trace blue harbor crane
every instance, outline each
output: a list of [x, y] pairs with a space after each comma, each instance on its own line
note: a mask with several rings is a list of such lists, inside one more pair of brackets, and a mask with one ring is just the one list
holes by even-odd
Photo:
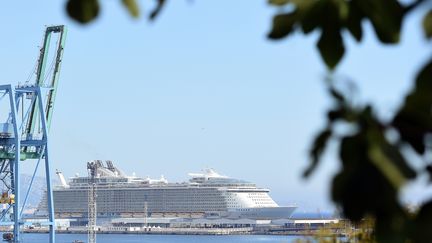
[[[55, 242], [55, 220], [50, 171], [48, 132], [50, 127], [53, 111], [66, 37], [66, 29], [63, 25], [47, 27], [36, 67], [26, 82], [15, 87], [10, 84], [0, 86], [0, 120], [0, 139], [0, 188], [1, 192], [0, 203], [1, 207], [0, 220], [0, 226], [13, 228], [13, 233], [3, 235], [4, 239], [13, 242], [22, 242], [21, 235], [24, 225], [29, 226], [32, 224], [23, 220], [23, 212], [26, 206], [32, 186], [40, 165], [44, 163], [44, 173], [46, 180], [47, 205], [48, 211], [44, 222], [49, 228], [49, 243]], [[24, 185], [20, 177], [22, 167], [30, 168], [32, 159], [35, 163], [33, 175], [28, 185]], [[27, 193], [19, 194], [22, 189]]]

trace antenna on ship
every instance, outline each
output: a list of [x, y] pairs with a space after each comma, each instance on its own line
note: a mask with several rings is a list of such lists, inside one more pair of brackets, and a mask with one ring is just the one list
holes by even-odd
[[96, 161], [92, 161], [87, 163], [88, 175], [89, 180], [88, 201], [88, 243], [96, 243], [96, 227], [97, 210], [96, 199], [97, 195], [96, 192], [96, 181], [97, 169], [100, 164]]

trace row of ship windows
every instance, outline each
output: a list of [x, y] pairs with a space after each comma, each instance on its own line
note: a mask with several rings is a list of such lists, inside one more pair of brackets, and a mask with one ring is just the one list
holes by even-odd
[[[116, 202], [116, 201], [123, 202], [138, 202], [143, 203], [146, 199], [138, 198], [139, 197], [118, 198], [114, 198], [111, 200], [106, 200], [102, 197], [98, 197], [98, 201], [103, 202], [107, 201], [111, 201]], [[190, 203], [199, 202], [200, 200], [195, 200], [192, 198], [178, 198], [177, 196], [176, 201], [179, 202], [186, 202]], [[255, 198], [251, 198], [252, 201], [257, 202], [267, 202], [271, 203], [274, 201], [269, 198], [261, 198], [257, 199]], [[167, 198], [154, 198], [152, 199], [147, 199], [149, 201], [154, 202], [158, 202], [171, 201]], [[55, 202], [71, 202], [69, 199], [65, 198], [56, 198]], [[235, 202], [239, 200], [237, 199], [227, 199], [224, 201], [231, 202]], [[78, 201], [85, 202], [88, 200], [74, 200], [75, 202]], [[204, 199], [208, 199], [209, 198], [204, 198]], [[203, 199], [201, 196], [201, 198], [199, 199]], [[214, 199], [218, 199], [220, 198], [216, 198]]]
[[[206, 205], [210, 204], [225, 205], [225, 202], [198, 202], [178, 201], [174, 202], [168, 201], [160, 201], [158, 202], [152, 202], [147, 204], [150, 205], [173, 205], [177, 204], [194, 205]], [[117, 201], [113, 202], [101, 202], [97, 204], [100, 205], [124, 205], [122, 204], [131, 205], [139, 205], [144, 206], [144, 203], [140, 202], [128, 201]]]
[[[125, 191], [123, 192], [118, 192], [114, 193], [108, 192], [102, 192], [96, 193], [99, 195], [97, 196], [106, 197], [115, 197], [117, 196], [122, 197], [127, 196], [127, 197], [131, 196], [140, 197], [168, 197], [173, 196], [177, 197], [181, 196], [186, 197], [197, 197], [216, 196], [221, 197], [221, 192], [205, 193], [175, 192], [170, 193], [166, 193], [162, 192], [162, 193], [141, 194], [134, 192]], [[73, 192], [69, 194], [65, 194], [65, 197], [87, 197], [88, 193], [83, 191], [81, 192]], [[63, 197], [60, 192], [59, 194], [55, 193], [59, 196], [57, 197]]]
[[[229, 204], [226, 206], [233, 207], [250, 207], [247, 205], [245, 205], [233, 203], [234, 204]], [[259, 203], [255, 205], [266, 206], [270, 206], [274, 204]]]
[[[197, 191], [183, 190], [185, 191], [177, 190], [166, 190], [155, 192], [146, 192], [134, 190], [123, 190], [111, 191], [113, 190], [108, 191], [100, 190], [99, 192], [107, 194], [136, 194], [138, 193], [148, 195], [152, 195], [171, 194], [217, 194], [221, 194], [221, 192], [215, 190], [201, 191]], [[79, 193], [87, 193], [87, 191], [82, 191]]]
[[[154, 198], [150, 198], [134, 197], [116, 197], [112, 198], [108, 197], [97, 197], [97, 201], [138, 201], [143, 202], [147, 200], [148, 201], [153, 201], [151, 202], [158, 201], [168, 201], [172, 200], [172, 198], [166, 197]], [[176, 202], [177, 201], [199, 201], [203, 199], [206, 200], [220, 200], [220, 197], [201, 197], [197, 198], [193, 197], [175, 197]], [[74, 201], [87, 201], [87, 197], [76, 197], [75, 196]], [[67, 198], [55, 198], [56, 202], [58, 201], [71, 202], [71, 200]], [[201, 199], [199, 200], [196, 199]]]
[[[177, 205], [194, 206], [206, 206], [210, 205], [221, 206], [227, 205], [225, 203], [217, 202], [209, 202], [193, 203], [193, 204], [185, 202], [178, 202], [174, 203], [169, 203], [155, 204], [151, 204], [147, 207], [164, 205], [169, 206]], [[113, 202], [115, 203], [101, 203], [97, 204], [99, 208], [100, 207], [106, 206], [111, 207], [122, 206], [127, 205], [135, 207], [144, 207], [144, 205], [140, 203], [136, 203], [122, 202], [117, 203]], [[58, 205], [67, 205], [70, 203], [58, 203]], [[75, 204], [77, 206], [81, 206], [83, 205], [79, 205]]]
[[260, 198], [267, 197], [269, 196], [267, 194], [263, 194], [261, 195], [250, 195], [248, 196], [253, 197], [259, 198], [262, 197]]
[[222, 196], [218, 194], [194, 195], [186, 195], [182, 194], [176, 195], [163, 195], [154, 196], [138, 195], [134, 194], [136, 195], [131, 194], [133, 195], [113, 195], [115, 196], [109, 195], [98, 195], [98, 197], [109, 198], [139, 198], [143, 199], [148, 198], [146, 199], [165, 198], [219, 198]]
[[[208, 203], [210, 204], [198, 204], [194, 205], [186, 204], [170, 204], [160, 205], [148, 206], [148, 208], [167, 207], [178, 207], [176, 206], [189, 208], [202, 207], [225, 207], [225, 204], [212, 204]], [[140, 208], [144, 208], [144, 206], [142, 205], [121, 204], [120, 204], [107, 204], [103, 205], [99, 205], [98, 208], [102, 208], [103, 207], [108, 208], [127, 207]], [[62, 205], [65, 206], [72, 206], [70, 205]]]

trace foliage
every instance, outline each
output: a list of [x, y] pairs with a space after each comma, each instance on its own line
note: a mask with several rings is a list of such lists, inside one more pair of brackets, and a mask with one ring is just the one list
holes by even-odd
[[[432, 242], [432, 201], [427, 202], [414, 214], [410, 214], [398, 199], [401, 188], [408, 182], [425, 173], [429, 175], [432, 181], [432, 161], [424, 161], [424, 169], [416, 170], [409, 164], [403, 151], [409, 146], [421, 159], [430, 148], [432, 133], [432, 56], [430, 61], [420, 69], [414, 83], [414, 87], [407, 95], [404, 102], [390, 121], [384, 121], [377, 116], [373, 104], [359, 106], [352, 103], [347, 92], [343, 92], [330, 82], [328, 90], [335, 104], [327, 114], [327, 124], [324, 130], [318, 134], [310, 150], [311, 165], [304, 173], [305, 177], [309, 176], [317, 166], [328, 142], [333, 141], [339, 143], [339, 155], [342, 169], [334, 176], [332, 184], [332, 200], [341, 207], [345, 216], [356, 222], [360, 222], [367, 214], [375, 218], [375, 235], [371, 238], [363, 238], [362, 242], [374, 241], [383, 242]], [[400, 38], [402, 25], [407, 15], [424, 4], [428, 0], [416, 0], [403, 4], [397, 0], [268, 0], [270, 4], [282, 10], [274, 16], [271, 30], [267, 36], [273, 40], [280, 40], [290, 36], [294, 31], [301, 31], [304, 35], [319, 30], [320, 36], [316, 46], [329, 71], [334, 70], [345, 55], [344, 32], [348, 32], [358, 42], [362, 41], [364, 32], [363, 23], [369, 21], [379, 41], [384, 44], [397, 44]], [[96, 18], [100, 8], [98, 0], [68, 0], [66, 8], [70, 17], [81, 23], [88, 23]], [[432, 9], [427, 11], [422, 22], [425, 38], [432, 39]], [[140, 13], [139, 7], [135, 0], [121, 0], [123, 4], [132, 17], [138, 17]], [[165, 0], [156, 0], [156, 8], [150, 13], [149, 18], [154, 19], [165, 4]], [[350, 129], [339, 129], [343, 125]]]
[[[99, 0], [68, 0], [66, 7], [67, 12], [70, 17], [76, 21], [82, 24], [86, 24], [90, 22], [95, 20], [99, 13], [100, 5]], [[122, 4], [132, 17], [136, 18], [140, 16], [140, 8], [136, 0], [121, 0]], [[148, 19], [152, 20], [155, 19], [162, 9], [165, 3], [165, 0], [155, 0], [156, 6], [150, 14]]]
[[[367, 215], [375, 216], [375, 237], [378, 242], [432, 242], [432, 234], [427, 229], [432, 227], [432, 201], [423, 205], [417, 214], [411, 215], [398, 199], [400, 190], [408, 181], [413, 180], [420, 174], [427, 173], [432, 177], [430, 161], [424, 161], [424, 169], [417, 171], [408, 163], [403, 151], [409, 145], [421, 158], [427, 152], [432, 128], [432, 59], [418, 72], [413, 90], [409, 92], [402, 105], [390, 121], [384, 121], [377, 116], [372, 105], [356, 106], [349, 99], [349, 94], [338, 89], [330, 81], [329, 92], [335, 105], [327, 114], [327, 126], [316, 137], [310, 151], [311, 165], [304, 173], [305, 177], [309, 176], [317, 166], [328, 142], [332, 140], [339, 143], [339, 155], [342, 169], [334, 176], [332, 184], [332, 200], [342, 208], [344, 215], [355, 222], [359, 222]], [[275, 15], [273, 22], [273, 27], [269, 34], [270, 39], [282, 39], [298, 29], [307, 34], [314, 30], [320, 30], [321, 34], [317, 46], [323, 60], [329, 69], [333, 70], [342, 59], [345, 49], [341, 32], [348, 31], [359, 43], [362, 39], [363, 22], [370, 21], [379, 40], [385, 44], [398, 44], [402, 23], [407, 15], [424, 1], [416, 1], [404, 7], [398, 0], [286, 0], [270, 0], [270, 3], [280, 7], [290, 6], [289, 11]], [[426, 38], [432, 38], [432, 11], [428, 11], [422, 23]], [[349, 129], [339, 129], [343, 126]]]
[[375, 223], [374, 219], [370, 217], [367, 217], [362, 220], [361, 221], [354, 224], [348, 222], [348, 227], [350, 227], [351, 232], [348, 232], [347, 239], [348, 237], [349, 242], [368, 243], [376, 242], [376, 241], [372, 232], [373, 227], [374, 229]]

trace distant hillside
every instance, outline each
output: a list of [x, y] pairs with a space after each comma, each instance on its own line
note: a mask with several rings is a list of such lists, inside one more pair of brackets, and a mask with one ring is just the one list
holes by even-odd
[[[28, 199], [27, 198], [26, 208], [33, 208], [37, 207], [42, 198], [44, 193], [45, 193], [46, 187], [46, 179], [43, 177], [35, 177], [33, 183], [32, 189], [30, 191]], [[31, 175], [26, 174], [22, 174], [21, 177], [22, 182], [20, 190], [21, 198], [23, 201], [27, 192], [31, 179]], [[59, 184], [57, 178], [51, 178], [53, 179], [52, 184], [55, 185]]]

